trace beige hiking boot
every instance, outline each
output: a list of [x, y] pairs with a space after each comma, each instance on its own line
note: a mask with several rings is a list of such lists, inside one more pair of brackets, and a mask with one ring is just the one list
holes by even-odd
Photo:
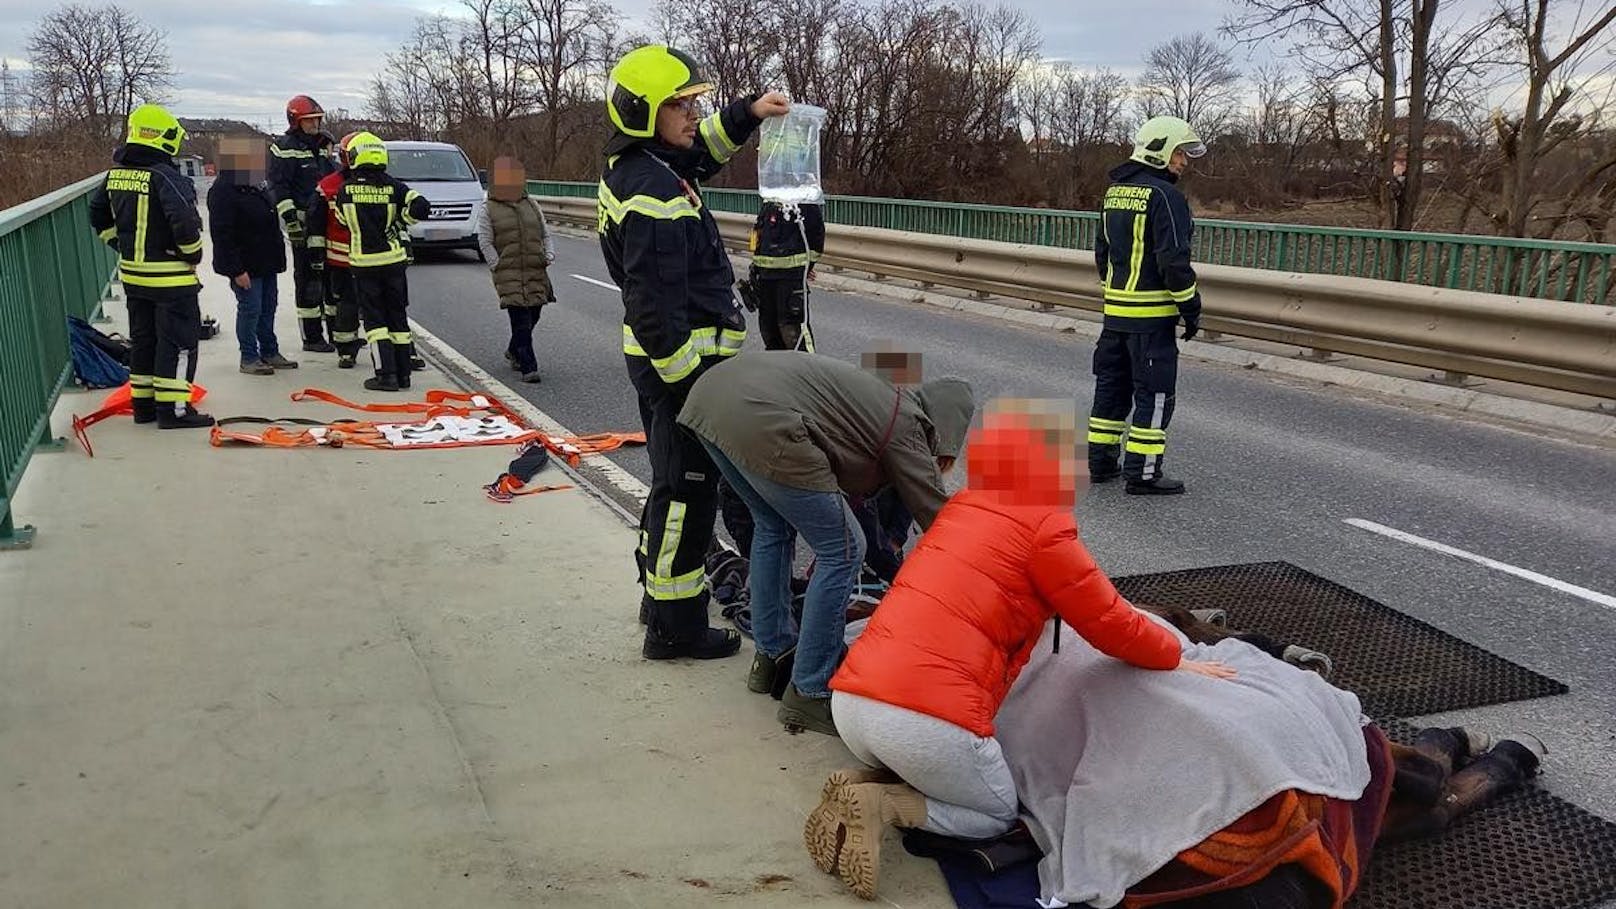
[[838, 858], [837, 870], [842, 881], [859, 897], [868, 900], [875, 899], [880, 859], [881, 839], [887, 826], [921, 827], [926, 819], [925, 796], [906, 784], [861, 783], [842, 787], [840, 800], [845, 836]]
[[843, 789], [848, 786], [866, 783], [896, 783], [901, 781], [897, 775], [886, 769], [861, 767], [834, 771], [828, 776], [823, 788], [821, 802], [808, 815], [804, 830], [804, 841], [810, 855], [818, 868], [825, 873], [836, 873], [838, 855], [842, 845], [844, 833], [840, 802]]

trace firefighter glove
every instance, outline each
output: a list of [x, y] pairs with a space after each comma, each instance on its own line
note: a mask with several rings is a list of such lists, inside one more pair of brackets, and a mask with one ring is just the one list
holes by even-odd
[[1194, 338], [1200, 332], [1200, 320], [1199, 316], [1191, 317], [1183, 316], [1184, 330], [1181, 336], [1181, 340], [1188, 341]]

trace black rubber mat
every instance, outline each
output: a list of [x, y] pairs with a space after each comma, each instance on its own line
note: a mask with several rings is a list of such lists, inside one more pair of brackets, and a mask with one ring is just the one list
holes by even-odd
[[1335, 664], [1334, 684], [1358, 694], [1366, 714], [1378, 718], [1409, 717], [1565, 693], [1566, 685], [1510, 662], [1414, 618], [1289, 563], [1269, 562], [1213, 567], [1117, 578], [1114, 583], [1125, 596], [1138, 603], [1189, 608], [1221, 608], [1226, 610], [1231, 628], [1262, 633], [1282, 642], [1301, 644], [1329, 655]]
[[[1377, 846], [1363, 884], [1348, 905], [1352, 909], [1584, 909], [1616, 899], [1616, 825], [1533, 786], [1528, 786], [1458, 820], [1442, 835], [1434, 839]], [[1404, 722], [1394, 721], [1379, 724], [1393, 739], [1411, 743], [1416, 728]]]

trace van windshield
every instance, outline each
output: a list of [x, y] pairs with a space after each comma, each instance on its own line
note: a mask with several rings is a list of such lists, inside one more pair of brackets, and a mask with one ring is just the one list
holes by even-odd
[[388, 172], [397, 179], [407, 182], [441, 181], [448, 182], [474, 182], [478, 179], [465, 157], [458, 149], [389, 149]]

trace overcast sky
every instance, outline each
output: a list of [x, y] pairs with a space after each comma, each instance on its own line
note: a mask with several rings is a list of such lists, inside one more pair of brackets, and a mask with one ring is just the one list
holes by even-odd
[[[297, 93], [309, 93], [329, 109], [344, 106], [357, 113], [363, 109], [367, 84], [385, 54], [405, 40], [417, 15], [453, 10], [458, 4], [439, 0], [126, 0], [122, 4], [148, 24], [165, 30], [177, 71], [173, 108], [181, 116], [238, 118], [281, 129], [284, 100]], [[1177, 34], [1215, 29], [1231, 6], [1230, 0], [1132, 0], [1126, 3], [1085, 3], [1079, 15], [1072, 0], [1022, 0], [1013, 4], [1026, 10], [1045, 31], [1044, 56], [1069, 60], [1083, 67], [1106, 66], [1133, 74], [1147, 45]], [[3, 0], [0, 4], [0, 54], [16, 68], [26, 66], [26, 38], [41, 17], [61, 4], [50, 0]], [[653, 0], [618, 0], [615, 5], [632, 19], [645, 16]]]
[[[284, 102], [294, 94], [310, 93], [329, 110], [344, 107], [357, 114], [364, 112], [367, 84], [386, 54], [407, 39], [417, 16], [458, 10], [458, 0], [122, 0], [123, 5], [146, 23], [166, 31], [177, 76], [172, 107], [181, 116], [238, 118], [277, 132], [284, 128]], [[1124, 0], [1117, 2], [1058, 0], [1009, 0], [1043, 28], [1043, 56], [1088, 69], [1108, 67], [1133, 77], [1142, 69], [1140, 59], [1149, 46], [1176, 35], [1215, 30], [1239, 5], [1237, 0]], [[41, 17], [61, 4], [59, 0], [0, 0], [0, 55], [18, 70], [25, 69], [27, 37]], [[1586, 21], [1600, 14], [1607, 0], [1556, 0], [1553, 10]], [[655, 0], [614, 0], [632, 28], [643, 22]], [[1247, 73], [1279, 48], [1234, 49], [1236, 66]], [[1494, 0], [1446, 0], [1445, 15], [1470, 15], [1491, 7]], [[1616, 91], [1615, 68], [1606, 70], [1599, 94]], [[1506, 104], [1518, 86], [1496, 87], [1492, 100]], [[1613, 60], [1602, 50], [1599, 66]]]

